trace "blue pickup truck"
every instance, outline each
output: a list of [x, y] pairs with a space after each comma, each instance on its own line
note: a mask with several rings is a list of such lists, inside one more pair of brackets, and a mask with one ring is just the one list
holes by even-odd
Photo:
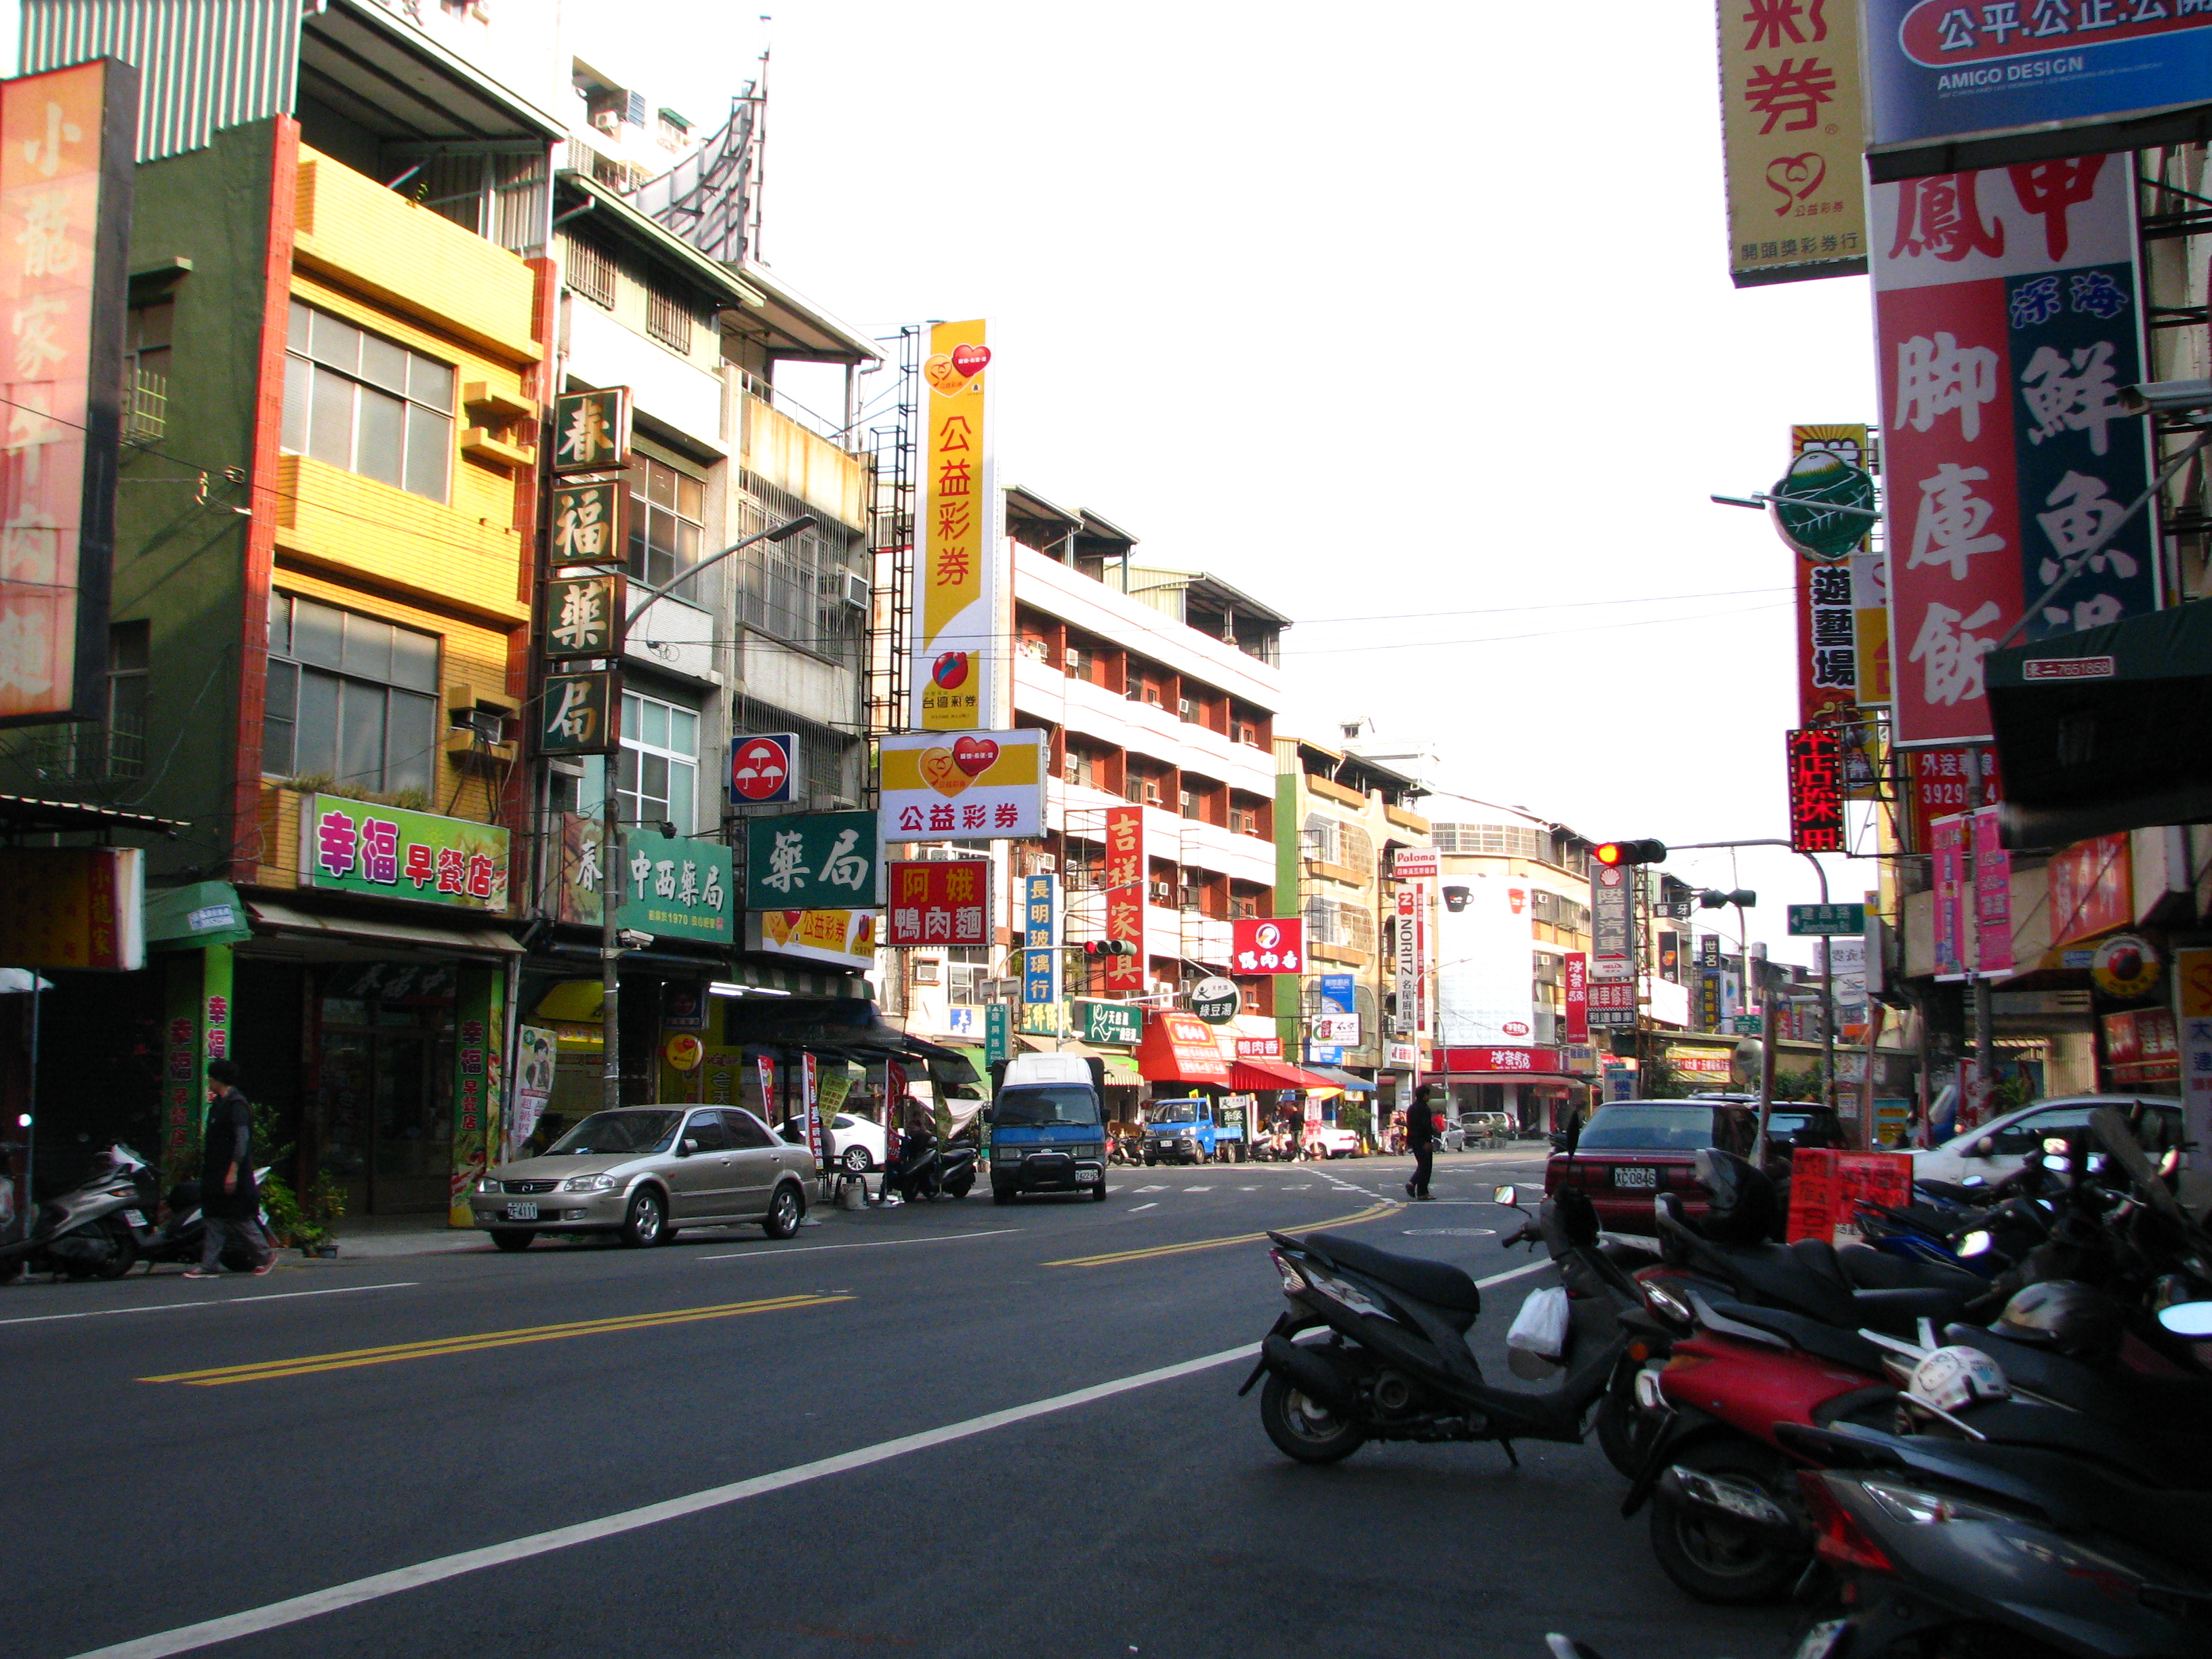
[[1153, 1101], [1147, 1105], [1144, 1162], [1148, 1167], [1164, 1163], [1188, 1164], [1208, 1161], [1244, 1161], [1249, 1155], [1241, 1109], [1223, 1108], [1203, 1096], [1187, 1098]]

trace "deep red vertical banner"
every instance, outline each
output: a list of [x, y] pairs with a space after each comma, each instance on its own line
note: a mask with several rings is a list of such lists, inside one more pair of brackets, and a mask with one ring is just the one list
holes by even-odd
[[1588, 1017], [1589, 998], [1588, 956], [1582, 952], [1570, 952], [1563, 957], [1565, 1012], [1565, 1042], [1585, 1043], [1589, 1040]]
[[1108, 991], [1143, 992], [1147, 963], [1144, 921], [1146, 869], [1141, 806], [1130, 805], [1109, 808], [1106, 816], [1106, 851], [1104, 870], [1105, 938], [1131, 944], [1133, 956], [1108, 957], [1104, 987]]

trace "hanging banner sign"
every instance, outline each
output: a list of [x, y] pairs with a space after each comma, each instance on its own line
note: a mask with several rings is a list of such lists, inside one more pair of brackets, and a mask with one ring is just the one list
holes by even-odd
[[1933, 944], [1936, 978], [1958, 979], [1966, 975], [1965, 855], [1966, 815], [1936, 818], [1932, 824]]
[[2002, 808], [1987, 807], [1969, 814], [1974, 862], [1975, 972], [1982, 977], [2002, 977], [2014, 971], [2013, 919], [2010, 888], [2011, 855], [2002, 845], [1999, 820]]
[[1061, 1000], [1060, 955], [1058, 940], [1060, 903], [1058, 877], [1049, 874], [1037, 874], [1023, 878], [1022, 959], [1022, 1000], [1025, 1005], [1055, 1008]]
[[[2120, 410], [2119, 389], [2144, 379], [2132, 155], [2118, 155], [1917, 179], [1873, 188], [1877, 358], [1883, 388], [1894, 732], [1903, 746], [1988, 742], [1990, 733], [1983, 659], [2031, 606], [2022, 636], [2031, 641], [2144, 613], [2159, 604], [2156, 507], [2121, 518], [2150, 480], [2147, 421]], [[2045, 592], [2066, 571], [2073, 574], [2047, 600]]]
[[1859, 156], [1862, 146], [1856, 8], [1850, 3], [1781, 4], [1722, 0], [1718, 5], [1723, 118], [1732, 278], [1740, 286], [1863, 273], [1867, 254]]
[[982, 946], [991, 944], [991, 864], [982, 858], [945, 861], [896, 861], [889, 866], [890, 893], [884, 943], [893, 948], [921, 945]]
[[1237, 972], [1246, 975], [1300, 974], [1304, 969], [1303, 917], [1267, 919], [1246, 918], [1232, 921], [1231, 962]]
[[629, 464], [631, 410], [629, 388], [615, 387], [559, 394], [556, 400], [551, 467], [556, 474], [620, 471]]
[[1800, 853], [1845, 851], [1841, 739], [1833, 729], [1794, 730], [1786, 734], [1791, 850]]
[[1593, 951], [1590, 971], [1593, 981], [1631, 980], [1635, 976], [1632, 933], [1632, 894], [1628, 870], [1620, 866], [1600, 866], [1592, 874]]
[[1103, 873], [1105, 914], [1105, 939], [1130, 944], [1133, 954], [1106, 958], [1103, 988], [1109, 992], [1141, 993], [1145, 988], [1147, 957], [1145, 918], [1146, 866], [1145, 854], [1142, 807], [1133, 805], [1107, 808], [1105, 827], [1106, 843]]
[[993, 450], [988, 325], [981, 320], [933, 325], [921, 374], [927, 383], [921, 431], [921, 477], [910, 676], [911, 724], [927, 732], [957, 732], [988, 726], [998, 719], [1003, 643], [997, 617], [1012, 559], [1000, 527], [1001, 507]]
[[1565, 1000], [1565, 1042], [1571, 1044], [1586, 1042], [1589, 1037], [1589, 959], [1584, 952], [1570, 952], [1561, 958], [1561, 973]]
[[1041, 837], [1044, 833], [1047, 733], [1038, 729], [892, 735], [880, 738], [880, 808], [887, 837], [894, 840], [1003, 840]]
[[629, 491], [621, 481], [596, 480], [557, 482], [551, 490], [549, 554], [555, 568], [580, 564], [619, 564], [626, 560], [626, 541], [623, 532], [623, 514]]

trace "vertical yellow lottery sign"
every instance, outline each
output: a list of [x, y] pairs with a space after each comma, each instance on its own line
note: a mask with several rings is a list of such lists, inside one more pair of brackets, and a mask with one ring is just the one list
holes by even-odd
[[913, 612], [912, 724], [924, 730], [968, 730], [991, 724], [1006, 650], [995, 635], [1006, 554], [998, 526], [1000, 514], [989, 419], [988, 325], [977, 321], [934, 324], [923, 367], [927, 409], [921, 430], [920, 545]]

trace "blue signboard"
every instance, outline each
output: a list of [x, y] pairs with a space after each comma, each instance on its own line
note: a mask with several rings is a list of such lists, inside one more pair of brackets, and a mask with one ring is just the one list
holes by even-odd
[[1354, 990], [1354, 976], [1349, 974], [1324, 974], [1318, 976], [1321, 1012], [1327, 1013], [1352, 1013], [1357, 1012]]
[[1869, 174], [1876, 181], [2163, 143], [2196, 135], [2190, 114], [2212, 106], [2212, 13], [2175, 0], [2028, 0], [2002, 4], [1961, 4], [1959, 0], [1863, 0]]
[[1305, 1063], [1340, 1066], [1344, 1062], [1344, 1049], [1342, 1045], [1316, 1044], [1308, 1043], [1305, 1047]]
[[1060, 953], [1057, 946], [1058, 878], [1042, 874], [1024, 878], [1023, 954], [1023, 1000], [1025, 1005], [1054, 1006], [1060, 1000]]

